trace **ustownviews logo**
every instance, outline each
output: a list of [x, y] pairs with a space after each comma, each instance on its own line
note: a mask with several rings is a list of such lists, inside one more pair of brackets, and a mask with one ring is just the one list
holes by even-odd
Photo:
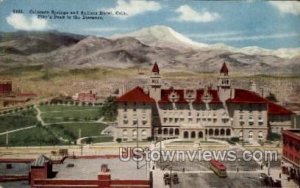
[[227, 161], [231, 162], [236, 161], [250, 161], [252, 160], [261, 162], [276, 161], [278, 160], [278, 155], [277, 151], [273, 150], [253, 150], [255, 151], [245, 150], [240, 151], [234, 150], [163, 150], [161, 151], [157, 149], [150, 150], [149, 148], [132, 147], [120, 147], [119, 150], [119, 157], [121, 161], [131, 161], [129, 160], [138, 161], [180, 161], [184, 162], [185, 161], [210, 161], [211, 159], [215, 159], [221, 161]]

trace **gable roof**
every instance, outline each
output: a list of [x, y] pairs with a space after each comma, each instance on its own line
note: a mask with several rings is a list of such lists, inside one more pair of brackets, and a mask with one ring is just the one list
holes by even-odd
[[[222, 103], [219, 97], [218, 92], [217, 90], [209, 89], [208, 88], [208, 92], [212, 98], [212, 100], [208, 103]], [[196, 90], [196, 97], [193, 103], [205, 103], [202, 100], [203, 95], [204, 93], [204, 89], [198, 89], [200, 90]]]
[[145, 103], [155, 103], [155, 100], [150, 97], [144, 91], [141, 87], [135, 87], [135, 88], [129, 91], [120, 97], [115, 101], [120, 102], [128, 102]]
[[175, 89], [171, 87], [170, 89], [162, 89], [161, 92], [161, 100], [158, 101], [158, 103], [171, 103], [171, 101], [169, 99], [169, 95], [173, 92], [174, 92], [179, 96], [178, 101], [175, 102], [178, 103], [189, 103], [185, 100], [184, 95], [184, 90], [182, 89]]

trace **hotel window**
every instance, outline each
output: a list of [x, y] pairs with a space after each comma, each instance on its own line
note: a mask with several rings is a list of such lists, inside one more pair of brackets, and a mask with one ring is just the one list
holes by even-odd
[[128, 120], [123, 120], [123, 124], [125, 125], [128, 124]]
[[222, 119], [223, 124], [224, 123], [226, 123], [230, 120], [226, 119]]
[[242, 121], [240, 121], [240, 126], [244, 126], [244, 122]]
[[127, 108], [124, 108], [124, 112], [127, 112]]
[[168, 119], [166, 118], [163, 119], [164, 123], [166, 123]]
[[201, 119], [199, 118], [197, 118], [197, 123], [200, 123], [201, 121]]
[[147, 121], [144, 121], [142, 122], [144, 126], [145, 125], [147, 124]]
[[188, 116], [191, 116], [193, 114], [190, 112], [189, 111]]
[[217, 119], [213, 119], [213, 122], [216, 123], [217, 121]]
[[240, 115], [240, 120], [244, 119], [243, 118], [243, 115]]
[[180, 121], [183, 122], [184, 122], [184, 118], [181, 118]]
[[175, 118], [175, 123], [179, 122], [178, 121], [178, 118]]
[[263, 132], [261, 131], [259, 131], [258, 136], [259, 141], [260, 140], [263, 139]]
[[252, 122], [251, 120], [249, 123], [249, 126], [253, 126], [254, 124], [253, 120]]
[[253, 138], [253, 131], [249, 131], [248, 138], [251, 139]]
[[138, 121], [137, 123], [136, 119], [134, 122], [133, 120], [133, 126], [137, 126]]
[[172, 123], [173, 122], [173, 118], [169, 118], [169, 122]]
[[192, 118], [190, 118], [187, 120], [191, 123], [192, 122]]

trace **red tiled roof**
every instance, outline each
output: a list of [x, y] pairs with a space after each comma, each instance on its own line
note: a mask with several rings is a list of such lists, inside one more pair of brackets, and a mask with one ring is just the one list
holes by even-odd
[[[211, 95], [212, 99], [210, 102], [211, 103], [221, 103], [220, 99], [219, 98], [218, 92], [217, 90], [209, 89], [208, 92]], [[202, 97], [204, 93], [204, 89], [200, 89], [196, 91], [196, 98], [194, 102], [192, 103], [203, 103], [202, 98]]]
[[129, 91], [120, 97], [115, 101], [120, 102], [128, 102], [145, 103], [155, 103], [155, 100], [150, 97], [146, 94], [145, 93], [141, 87], [135, 87], [135, 88]]
[[266, 99], [265, 99], [254, 92], [246, 90], [240, 89], [235, 89], [234, 99], [228, 99], [227, 102], [236, 103], [266, 103]]
[[229, 72], [227, 66], [225, 62], [224, 62], [220, 71], [220, 73], [226, 73], [227, 74]]
[[161, 92], [161, 100], [157, 102], [162, 103], [171, 103], [171, 101], [169, 99], [169, 95], [173, 92], [175, 92], [179, 97], [178, 101], [175, 102], [178, 103], [189, 103], [185, 100], [184, 95], [184, 90], [182, 89], [175, 89], [172, 88], [168, 89], [162, 89]]
[[271, 115], [290, 115], [294, 114], [293, 112], [281, 106], [270, 101], [268, 101], [268, 114]]
[[227, 102], [232, 103], [255, 103], [261, 103], [268, 104], [268, 114], [271, 115], [290, 115], [294, 114], [293, 112], [279, 105], [260, 96], [254, 92], [246, 90], [240, 89], [235, 89], [235, 97], [232, 99], [228, 99]]
[[154, 66], [153, 64], [152, 72], [159, 73], [160, 71], [158, 66], [156, 62], [155, 62]]

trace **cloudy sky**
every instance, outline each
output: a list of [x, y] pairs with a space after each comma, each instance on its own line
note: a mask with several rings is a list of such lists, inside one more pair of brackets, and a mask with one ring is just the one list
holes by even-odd
[[[236, 47], [257, 46], [271, 49], [300, 47], [300, 2], [264, 1], [247, 0], [242, 2], [238, 1], [202, 1], [164, 0], [160, 1], [150, 0], [146, 1], [140, 0], [55, 0], [0, 0], [0, 30], [5, 31], [28, 30], [55, 30], [89, 35], [106, 36], [134, 31], [144, 27], [148, 27], [154, 25], [165, 25], [171, 27], [175, 30], [196, 41], [209, 44], [218, 43], [224, 43]], [[119, 16], [117, 15], [104, 16], [103, 20], [45, 19], [37, 18], [36, 14], [31, 13], [35, 11], [59, 11], [89, 11], [94, 12], [105, 11], [114, 13], [119, 10], [127, 14]], [[15, 14], [12, 10], [22, 9], [23, 14]]]

